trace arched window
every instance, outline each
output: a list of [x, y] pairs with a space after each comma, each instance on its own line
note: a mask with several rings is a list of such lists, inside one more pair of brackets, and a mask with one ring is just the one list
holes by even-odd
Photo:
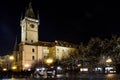
[[35, 52], [34, 48], [33, 47], [32, 52]]

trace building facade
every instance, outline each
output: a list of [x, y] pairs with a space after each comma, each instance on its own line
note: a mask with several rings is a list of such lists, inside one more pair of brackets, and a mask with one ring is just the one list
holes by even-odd
[[38, 60], [43, 60], [43, 61], [49, 58], [62, 60], [64, 58], [68, 58], [69, 56], [69, 54], [74, 54], [74, 53], [77, 49], [76, 45], [66, 42], [62, 41], [58, 41], [50, 42], [39, 41], [38, 35], [38, 31], [40, 23], [40, 22], [39, 18], [36, 17], [33, 11], [31, 3], [30, 3], [28, 8], [25, 14], [24, 18], [21, 19], [21, 24], [20, 22], [21, 30], [21, 42], [19, 44], [18, 48], [19, 48], [17, 52], [16, 50], [16, 55], [14, 52], [14, 55], [16, 59], [16, 63], [18, 70], [26, 70], [31, 68], [35, 62], [40, 61]]

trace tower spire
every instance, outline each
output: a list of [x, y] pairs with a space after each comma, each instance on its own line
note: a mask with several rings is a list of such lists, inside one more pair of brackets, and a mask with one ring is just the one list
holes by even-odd
[[33, 11], [32, 6], [31, 0], [29, 4], [29, 5], [26, 11], [24, 18], [20, 21], [21, 31], [21, 42], [23, 43], [27, 43], [32, 44], [36, 42], [38, 42], [38, 38], [39, 36], [38, 35], [39, 23], [40, 25], [39, 20], [37, 17], [37, 14], [36, 17]]
[[23, 13], [21, 13], [21, 15], [20, 22], [23, 18]]
[[32, 6], [32, 1], [30, 0], [28, 9], [26, 10], [25, 17], [35, 18], [35, 16]]
[[40, 21], [39, 11], [38, 9], [37, 15], [37, 19]]
[[17, 51], [17, 35], [16, 37], [14, 46], [13, 51]]

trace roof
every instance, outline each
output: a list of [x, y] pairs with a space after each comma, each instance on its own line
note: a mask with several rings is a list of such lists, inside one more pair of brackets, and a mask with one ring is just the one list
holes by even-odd
[[24, 44], [31, 45], [42, 46], [46, 46], [50, 47], [57, 46], [67, 47], [71, 47], [72, 49], [72, 47], [77, 48], [78, 46], [78, 45], [71, 43], [63, 41], [57, 41], [51, 42], [39, 41], [40, 42], [32, 43], [33, 44], [26, 43]]

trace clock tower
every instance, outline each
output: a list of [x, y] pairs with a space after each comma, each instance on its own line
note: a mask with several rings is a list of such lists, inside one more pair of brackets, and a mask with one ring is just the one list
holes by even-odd
[[25, 17], [22, 19], [21, 17], [20, 27], [21, 25], [21, 42], [26, 43], [30, 43], [31, 44], [35, 42], [38, 42], [38, 32], [39, 22], [39, 18], [36, 18], [36, 17], [32, 8], [31, 2], [30, 1], [28, 9], [26, 10]]

